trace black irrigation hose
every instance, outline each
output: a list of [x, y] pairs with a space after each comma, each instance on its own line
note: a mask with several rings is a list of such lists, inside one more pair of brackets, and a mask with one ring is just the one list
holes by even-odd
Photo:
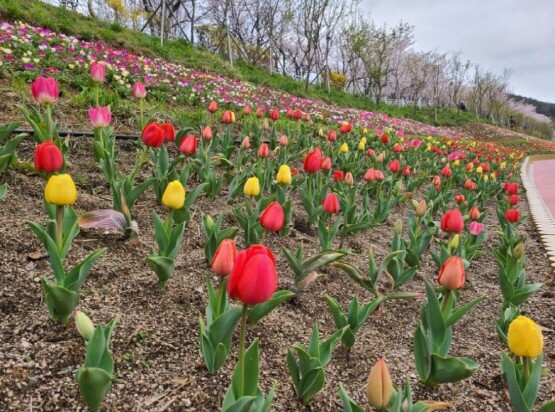
[[[69, 135], [79, 137], [94, 137], [94, 132], [74, 131], [58, 131], [59, 136], [67, 136]], [[116, 139], [121, 140], [135, 140], [139, 138], [139, 135], [117, 134], [112, 134]], [[23, 129], [16, 129], [11, 133], [24, 133], [33, 134], [34, 132], [33, 130]]]

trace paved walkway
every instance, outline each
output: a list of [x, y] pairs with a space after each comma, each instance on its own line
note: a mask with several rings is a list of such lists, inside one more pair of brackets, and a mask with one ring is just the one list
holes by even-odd
[[548, 160], [540, 160], [532, 162], [532, 174], [535, 185], [545, 205], [550, 211], [552, 216], [555, 217], [555, 159]]

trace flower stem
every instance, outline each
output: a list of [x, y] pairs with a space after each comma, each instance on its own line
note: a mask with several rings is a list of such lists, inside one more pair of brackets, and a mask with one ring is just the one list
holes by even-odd
[[51, 105], [49, 104], [47, 104], [46, 108], [47, 120], [46, 118], [47, 124], [47, 129], [48, 139], [52, 141], [53, 141], [53, 135], [52, 116], [52, 112]]
[[225, 277], [221, 277], [219, 287], [217, 298], [216, 306], [215, 310], [214, 319], [218, 318], [223, 312], [223, 306], [225, 306], [226, 305], [222, 305], [226, 291], [227, 276]]
[[95, 90], [96, 94], [95, 98], [96, 96], [96, 107], [99, 107], [99, 87], [97, 83]]
[[239, 356], [238, 361], [239, 379], [238, 398], [244, 396], [244, 388], [245, 372], [244, 357], [245, 345], [246, 329], [246, 325], [248, 309], [248, 305], [244, 304], [242, 310], [241, 325], [239, 347]]
[[525, 384], [527, 384], [529, 379], [530, 371], [530, 358], [526, 356], [524, 356], [523, 358], [522, 356], [523, 364], [523, 371]]
[[144, 118], [143, 114], [144, 110], [144, 98], [140, 98], [142, 99], [139, 99], [140, 107], [140, 119], [141, 123], [139, 126], [140, 131], [141, 133], [144, 126]]
[[441, 312], [445, 319], [445, 314], [447, 310], [451, 295], [451, 291], [450, 289], [446, 289], [442, 300], [441, 308]]
[[56, 242], [59, 254], [60, 253], [61, 253], [63, 245], [63, 224], [64, 206], [58, 205], [56, 207], [56, 224], [57, 222], [56, 230], [57, 228], [56, 237]]
[[170, 211], [167, 217], [164, 225], [166, 233], [168, 233], [170, 236], [171, 234], [172, 223], [173, 217], [173, 209], [170, 209]]

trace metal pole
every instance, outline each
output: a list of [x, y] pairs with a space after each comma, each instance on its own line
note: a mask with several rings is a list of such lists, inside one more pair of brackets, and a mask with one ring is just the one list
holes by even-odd
[[226, 14], [226, 26], [227, 38], [228, 48], [229, 60], [232, 67], [233, 65], [233, 60], [231, 46], [231, 42], [229, 26], [229, 18]]
[[165, 15], [166, 1], [164, 0], [162, 0], [162, 13], [161, 24], [161, 28], [160, 32], [161, 32], [160, 38], [161, 46], [163, 46], [164, 35], [165, 19]]

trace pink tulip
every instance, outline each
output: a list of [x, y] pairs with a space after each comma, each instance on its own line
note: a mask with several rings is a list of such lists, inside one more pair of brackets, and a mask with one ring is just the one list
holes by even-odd
[[109, 126], [111, 122], [111, 116], [110, 107], [108, 106], [106, 107], [98, 107], [89, 109], [89, 116], [91, 124], [95, 128], [104, 128]]
[[37, 102], [42, 103], [53, 103], [57, 100], [59, 96], [58, 85], [57, 81], [51, 77], [47, 78], [41, 77], [37, 77], [34, 81], [31, 86], [31, 91], [33, 96]]
[[481, 234], [484, 228], [484, 225], [481, 223], [474, 221], [473, 220], [470, 224], [468, 229], [470, 234], [477, 236]]
[[105, 67], [105, 65], [101, 63], [92, 63], [90, 68], [90, 72], [91, 78], [94, 82], [101, 83], [105, 81], [106, 72]]
[[145, 98], [146, 96], [146, 89], [144, 84], [140, 82], [138, 82], [134, 84], [132, 88], [132, 92], [134, 97], [139, 99], [141, 98]]

